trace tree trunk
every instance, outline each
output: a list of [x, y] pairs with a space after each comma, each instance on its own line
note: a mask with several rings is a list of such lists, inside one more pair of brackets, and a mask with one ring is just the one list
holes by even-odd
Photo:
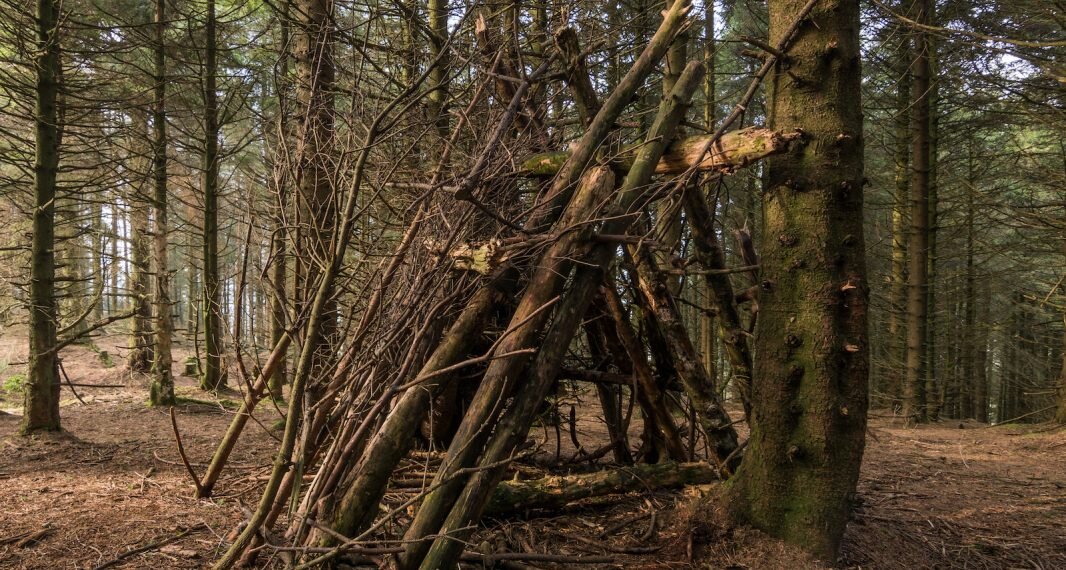
[[[334, 58], [334, 0], [299, 0], [296, 4], [294, 50], [293, 57], [296, 67], [296, 103], [298, 127], [296, 159], [298, 172], [295, 178], [300, 186], [296, 189], [300, 226], [306, 229], [302, 237], [305, 251], [300, 257], [296, 300], [299, 307], [308, 305], [316, 291], [320, 273], [318, 268], [328, 262], [336, 217], [334, 150], [334, 89], [336, 72]], [[337, 300], [331, 297], [322, 313], [320, 344], [314, 348], [315, 359], [308, 387], [317, 392], [328, 367], [334, 360], [333, 344], [336, 340]]]
[[[704, 94], [703, 117], [704, 125], [708, 128], [713, 128], [717, 120], [716, 103], [717, 96], [716, 67], [717, 48], [715, 34], [715, 5], [713, 1], [704, 3], [704, 64], [707, 70], [704, 80]], [[718, 375], [716, 363], [716, 338], [715, 315], [703, 310], [699, 315], [700, 331], [700, 351], [704, 366], [713, 381], [718, 385]], [[711, 284], [705, 280], [701, 284], [700, 302], [708, 303], [713, 295]], [[703, 190], [704, 200], [714, 195], [712, 183], [708, 183]], [[712, 212], [716, 210], [717, 202], [710, 207]]]
[[[273, 179], [274, 183], [275, 199], [270, 257], [272, 261], [271, 278], [272, 293], [270, 297], [270, 341], [272, 346], [277, 346], [285, 334], [287, 327], [287, 283], [288, 277], [287, 242], [288, 238], [285, 217], [285, 208], [288, 201], [289, 179], [286, 160], [288, 139], [288, 86], [283, 80], [279, 84], [277, 93], [278, 117], [278, 131], [275, 139]], [[287, 80], [289, 73], [290, 0], [284, 0], [281, 4], [281, 30], [277, 52], [279, 76]], [[283, 397], [283, 388], [287, 379], [287, 361], [283, 356], [268, 380], [268, 389], [272, 399], [279, 400]]]
[[[152, 248], [149, 233], [149, 218], [148, 213], [150, 201], [147, 197], [147, 182], [153, 178], [151, 172], [151, 163], [137, 156], [138, 174], [144, 174], [143, 183], [138, 183], [131, 190], [128, 200], [130, 227], [130, 294], [134, 309], [130, 332], [128, 361], [131, 371], [148, 373], [152, 367], [154, 341], [152, 333], [152, 312], [150, 292], [150, 261]], [[138, 110], [134, 116], [133, 124], [134, 132], [133, 139], [136, 144], [143, 144], [149, 135], [146, 114]]]
[[[929, 125], [928, 130], [929, 143], [928, 156], [928, 246], [927, 311], [925, 373], [926, 415], [928, 420], [933, 421], [938, 420], [941, 403], [940, 398], [943, 380], [940, 376], [938, 338], [937, 290], [938, 270], [937, 250], [939, 198], [938, 173], [938, 131], [937, 94], [939, 82], [931, 80], [936, 72], [936, 57], [935, 44], [931, 36], [925, 35], [929, 71], [928, 108]], [[931, 23], [935, 23], [932, 12], [935, 11], [935, 2], [929, 5], [930, 14], [929, 18]]]
[[166, 26], [165, 0], [156, 0], [154, 19], [155, 36], [154, 57], [155, 72], [153, 77], [155, 98], [153, 113], [153, 168], [155, 223], [154, 231], [155, 285], [155, 357], [152, 370], [153, 380], [150, 395], [152, 405], [173, 405], [175, 401], [171, 349], [173, 328], [172, 309], [169, 292], [170, 272], [168, 262], [167, 138], [166, 127], [166, 80], [164, 35]]
[[[973, 176], [969, 176], [966, 191], [966, 210], [965, 214], [966, 244], [965, 280], [963, 298], [965, 304], [963, 330], [960, 338], [962, 357], [961, 363], [962, 372], [958, 391], [959, 415], [962, 419], [979, 417], [979, 412], [975, 413], [976, 394], [974, 389], [977, 385], [975, 371], [977, 349], [974, 344], [978, 333], [976, 329], [976, 314], [977, 308], [974, 248], [975, 243], [974, 226], [975, 213], [974, 208], [974, 194], [976, 190], [976, 181]], [[968, 171], [972, 174], [974, 170], [974, 160], [971, 140], [968, 149]]]
[[[1059, 394], [1057, 403], [1058, 407], [1054, 418], [1057, 423], [1062, 424], [1066, 424], [1066, 329], [1064, 329], [1062, 344], [1062, 365], [1059, 372], [1058, 385]], [[1064, 313], [1063, 318], [1064, 325], [1066, 325], [1066, 313]], [[1063, 252], [1066, 258], [1066, 244], [1065, 242]]]
[[975, 365], [974, 363], [975, 373], [973, 392], [974, 418], [983, 423], [989, 423], [989, 379], [988, 368], [990, 312], [991, 296], [990, 284], [986, 282], [981, 285], [980, 296], [977, 302], [980, 308], [977, 320]]
[[218, 222], [219, 130], [218, 122], [216, 0], [207, 0], [203, 80], [203, 126], [204, 130], [201, 189], [203, 196], [203, 309], [205, 365], [201, 385], [202, 389], [214, 391], [227, 386], [227, 372], [222, 359], [223, 346], [222, 329], [221, 285], [218, 254]]
[[[930, 44], [927, 31], [913, 31], [915, 37], [912, 96], [912, 139], [910, 199], [911, 207], [911, 222], [908, 247], [906, 374], [904, 388], [904, 416], [908, 421], [925, 422], [928, 418], [928, 404], [933, 395], [926, 393], [926, 368], [925, 355], [928, 332], [927, 326], [929, 249], [930, 121]], [[917, 0], [915, 5], [917, 22], [928, 25], [931, 20], [932, 0]]]
[[[798, 24], [796, 39], [786, 62], [779, 62], [771, 78], [769, 125], [801, 126], [809, 139], [789, 155], [770, 161], [765, 192], [759, 318], [754, 341], [755, 363], [752, 402], [752, 432], [744, 459], [726, 494], [733, 516], [831, 562], [835, 560], [851, 509], [864, 447], [868, 389], [867, 284], [865, 276], [863, 225], [863, 158], [859, 47], [859, 2], [855, 0], [824, 0], [815, 4], [809, 18]], [[769, 5], [771, 42], [780, 42], [807, 2], [803, 0], [770, 0]]]
[[[908, 215], [910, 180], [910, 152], [911, 91], [912, 87], [910, 64], [912, 55], [909, 38], [910, 31], [901, 27], [898, 31], [899, 38], [895, 57], [896, 71], [898, 75], [896, 95], [896, 114], [894, 125], [895, 192], [892, 216], [892, 239], [888, 331], [889, 339], [888, 378], [884, 385], [886, 396], [894, 410], [899, 410], [904, 390], [906, 343], [902, 322], [907, 305], [907, 263]], [[902, 5], [912, 0], [901, 0]]]
[[36, 71], [34, 196], [29, 303], [29, 357], [28, 376], [24, 394], [24, 414], [21, 426], [23, 434], [40, 430], [55, 431], [60, 429], [58, 364], [56, 329], [57, 312], [55, 294], [55, 203], [59, 153], [59, 130], [57, 104], [60, 71], [59, 6], [55, 0], [37, 0], [36, 13], [37, 53], [34, 67]]

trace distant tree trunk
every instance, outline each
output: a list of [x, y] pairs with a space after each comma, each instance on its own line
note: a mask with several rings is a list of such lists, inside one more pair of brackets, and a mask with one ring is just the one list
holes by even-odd
[[[1059, 374], [1058, 383], [1059, 394], [1057, 411], [1055, 417], [1056, 422], [1062, 424], [1066, 424], [1066, 335], [1064, 333], [1062, 354], [1063, 352], [1062, 367]], [[1064, 317], [1064, 324], [1066, 324], [1066, 317]]]
[[[932, 80], [936, 76], [936, 47], [932, 37], [925, 34], [926, 48], [928, 52], [930, 82], [927, 95], [929, 116], [928, 185], [928, 229], [927, 330], [925, 378], [925, 391], [927, 402], [927, 418], [932, 421], [938, 420], [941, 403], [942, 380], [939, 376], [938, 328], [936, 291], [938, 272], [937, 250], [939, 197], [938, 172], [938, 157], [939, 125], [937, 108], [938, 102], [938, 81]], [[928, 6], [931, 12], [935, 11], [935, 1]], [[929, 17], [931, 23], [935, 23], [932, 12]]]
[[156, 0], [154, 19], [155, 42], [154, 51], [154, 90], [152, 163], [153, 169], [155, 221], [153, 238], [155, 263], [155, 357], [152, 370], [153, 382], [150, 393], [151, 405], [165, 406], [175, 404], [171, 349], [173, 329], [172, 308], [169, 292], [168, 235], [167, 161], [166, 102], [166, 66], [164, 36], [166, 27], [165, 0]]
[[[279, 75], [282, 79], [279, 85], [277, 94], [278, 108], [278, 129], [275, 153], [274, 173], [275, 209], [271, 239], [271, 255], [272, 265], [271, 280], [273, 288], [270, 305], [271, 345], [275, 346], [281, 342], [287, 327], [287, 299], [286, 288], [288, 268], [287, 257], [287, 233], [284, 213], [288, 198], [288, 180], [287, 163], [281, 162], [285, 146], [288, 142], [288, 110], [287, 85], [289, 69], [290, 4], [288, 0], [284, 0], [281, 4], [282, 13], [281, 34], [278, 51], [279, 63]], [[282, 398], [283, 388], [287, 378], [287, 360], [282, 358], [268, 382], [268, 387], [271, 397], [278, 401]]]
[[[976, 398], [974, 388], [977, 384], [975, 377], [976, 353], [975, 342], [977, 334], [976, 327], [976, 282], [974, 256], [974, 196], [976, 179], [970, 175], [966, 196], [965, 226], [966, 230], [966, 260], [963, 298], [965, 305], [963, 330], [960, 338], [962, 355], [961, 362], [962, 373], [959, 389], [959, 415], [963, 418], [976, 418], [975, 409]], [[974, 170], [972, 140], [968, 150], [968, 171], [972, 174]]]
[[[707, 70], [704, 80], [704, 95], [703, 118], [706, 127], [713, 130], [717, 119], [715, 106], [717, 97], [716, 80], [716, 63], [717, 49], [715, 35], [715, 6], [713, 2], [705, 2], [704, 25], [704, 64]], [[702, 311], [699, 318], [700, 328], [700, 351], [704, 366], [711, 378], [719, 385], [715, 351], [716, 337], [715, 316], [707, 311]], [[700, 302], [706, 306], [714, 294], [710, 284], [705, 280], [700, 283]], [[713, 186], [709, 184], [703, 190], [704, 200], [713, 195]], [[711, 206], [711, 212], [717, 208], [717, 202]]]
[[989, 380], [988, 373], [989, 331], [991, 295], [990, 286], [987, 282], [981, 285], [980, 296], [976, 304], [981, 308], [977, 320], [977, 330], [973, 332], [977, 337], [974, 363], [975, 373], [973, 391], [973, 398], [974, 418], [983, 423], [989, 423]]
[[[449, 89], [448, 79], [449, 75], [449, 65], [446, 59], [431, 68], [428, 78], [428, 84], [434, 89], [428, 96], [428, 110], [429, 118], [436, 126], [435, 131], [442, 142], [448, 138], [449, 125], [448, 108], [447, 104]], [[430, 57], [445, 56], [444, 47], [448, 37], [448, 0], [429, 0], [427, 8], [428, 40]]]
[[[1056, 422], [1062, 424], [1066, 424], [1066, 330], [1064, 330], [1062, 342], [1062, 366], [1059, 373], [1058, 384], [1058, 405], [1055, 417]], [[1064, 325], [1066, 325], [1066, 313], [1064, 313], [1063, 318]], [[1066, 258], [1066, 244], [1065, 242], [1063, 252]]]
[[217, 80], [217, 59], [216, 0], [208, 0], [206, 17], [203, 80], [203, 126], [204, 130], [201, 189], [203, 196], [203, 307], [205, 364], [200, 388], [213, 391], [227, 386], [227, 371], [223, 365], [221, 356], [223, 351], [220, 278], [218, 263], [218, 211], [219, 139]]
[[57, 0], [38, 0], [36, 8], [37, 53], [34, 68], [36, 72], [34, 193], [33, 232], [31, 251], [31, 277], [29, 287], [29, 357], [28, 376], [24, 392], [24, 414], [21, 426], [23, 434], [39, 430], [54, 431], [60, 430], [58, 360], [56, 350], [57, 345], [55, 283], [55, 205], [60, 136], [57, 107], [60, 74], [59, 7]]
[[[863, 226], [863, 131], [860, 93], [859, 6], [858, 0], [823, 0], [800, 25], [787, 61], [778, 63], [771, 77], [768, 119], [769, 126], [801, 126], [809, 140], [784, 157], [771, 159], [768, 170], [762, 231], [760, 311], [754, 340], [756, 353], [752, 402], [752, 432], [743, 463], [728, 485], [726, 499], [735, 518], [799, 546], [828, 561], [835, 560], [852, 505], [864, 447], [868, 389], [867, 284], [865, 274]], [[807, 1], [803, 0], [769, 0], [770, 43], [780, 41]]]
[[[929, 418], [927, 404], [932, 395], [926, 393], [925, 355], [928, 332], [927, 328], [929, 248], [930, 118], [930, 65], [929, 40], [927, 32], [915, 30], [912, 97], [912, 145], [910, 198], [911, 206], [911, 227], [908, 245], [908, 271], [906, 373], [904, 387], [904, 416], [910, 421], [925, 421]], [[914, 7], [917, 11], [915, 18], [920, 24], [928, 25], [931, 20], [932, 0], [917, 0]]]
[[104, 259], [104, 233], [102, 205], [94, 200], [90, 206], [90, 212], [92, 228], [91, 249], [93, 284], [93, 292], [95, 303], [93, 311], [93, 318], [98, 321], [103, 319], [107, 289]]
[[906, 356], [906, 344], [901, 323], [907, 302], [907, 275], [906, 271], [907, 257], [906, 245], [908, 240], [907, 217], [910, 182], [909, 160], [911, 97], [911, 52], [905, 31], [901, 31], [896, 57], [898, 78], [896, 100], [896, 114], [894, 131], [895, 141], [895, 192], [892, 216], [892, 240], [889, 321], [888, 327], [890, 354], [888, 376], [885, 386], [886, 395], [892, 403], [893, 408], [898, 408], [903, 394], [903, 366]]
[[[300, 270], [297, 302], [310, 305], [318, 287], [319, 272], [316, 268], [328, 263], [336, 214], [334, 195], [334, 163], [331, 158], [334, 142], [334, 90], [335, 76], [334, 49], [334, 5], [332, 0], [299, 0], [296, 4], [294, 52], [297, 80], [295, 109], [298, 113], [299, 131], [297, 138], [298, 197], [302, 227], [308, 228], [305, 234], [306, 251], [301, 254], [318, 263], [306, 263]], [[311, 379], [305, 384], [312, 390], [317, 389], [317, 381], [332, 358], [332, 345], [336, 335], [337, 303], [334, 297], [326, 305], [321, 314], [322, 320]]]
[[[130, 230], [130, 268], [129, 288], [134, 310], [130, 332], [128, 362], [131, 371], [146, 373], [150, 371], [153, 359], [152, 312], [150, 293], [151, 271], [150, 265], [151, 247], [149, 236], [149, 216], [145, 182], [151, 178], [149, 172], [151, 165], [138, 154], [137, 161], [137, 174], [145, 176], [138, 180], [129, 195], [128, 203]], [[147, 114], [139, 110], [134, 114], [133, 125], [134, 130], [133, 139], [136, 144], [142, 144], [148, 136]]]
[[108, 305], [107, 311], [110, 315], [117, 311], [118, 307], [118, 278], [121, 265], [118, 255], [119, 217], [120, 217], [119, 208], [120, 197], [117, 194], [113, 195], [113, 201], [109, 206], [110, 225], [108, 275], [109, 280]]

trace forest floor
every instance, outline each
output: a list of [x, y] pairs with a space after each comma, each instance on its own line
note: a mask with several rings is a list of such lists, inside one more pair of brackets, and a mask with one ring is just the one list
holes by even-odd
[[[113, 568], [199, 568], [218, 556], [232, 531], [248, 514], [269, 471], [276, 434], [271, 431], [280, 414], [265, 409], [236, 451], [213, 499], [191, 499], [191, 483], [178, 457], [168, 411], [146, 406], [146, 378], [129, 374], [122, 361], [124, 338], [96, 341], [118, 364], [109, 368], [87, 347], [72, 347], [64, 352], [64, 367], [74, 384], [123, 385], [119, 388], [76, 388], [84, 404], [63, 386], [63, 433], [24, 437], [17, 435], [20, 397], [11, 390], [24, 369], [24, 337], [7, 332], [0, 343], [0, 417], [0, 568], [95, 568], [137, 548], [158, 544], [107, 566]], [[859, 489], [861, 504], [845, 538], [840, 566], [871, 569], [956, 568], [1064, 569], [1066, 563], [1066, 430], [1046, 425], [985, 426], [954, 421], [908, 429], [889, 416], [873, 414]], [[585, 501], [560, 512], [494, 524], [474, 541], [482, 548], [612, 558], [613, 563], [554, 566], [540, 562], [508, 565], [513, 568], [734, 568], [803, 570], [823, 567], [794, 550], [748, 529], [722, 526], [704, 496], [713, 496], [714, 486]], [[179, 395], [187, 398], [174, 411], [189, 458], [200, 473], [230, 419], [229, 403], [241, 397], [235, 392], [218, 399], [197, 390], [191, 378], [180, 378]], [[553, 446], [556, 438], [547, 432], [533, 435]], [[590, 430], [580, 430], [581, 437], [591, 439]]]

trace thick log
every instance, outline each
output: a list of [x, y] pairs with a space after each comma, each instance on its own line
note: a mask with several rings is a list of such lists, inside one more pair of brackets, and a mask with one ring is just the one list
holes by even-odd
[[[733, 172], [761, 159], [784, 152], [791, 141], [799, 139], [802, 134], [798, 131], [777, 131], [756, 126], [725, 133], [718, 142], [704, 155], [700, 156], [711, 135], [703, 135], [682, 138], [671, 145], [656, 165], [655, 173], [662, 175], [679, 175], [692, 168], [706, 172]], [[570, 151], [556, 151], [533, 155], [525, 160], [517, 170], [520, 175], [528, 177], [541, 177], [555, 175], [570, 156]], [[623, 157], [611, 164], [617, 169], [627, 171], [632, 162], [632, 157]]]
[[657, 464], [640, 464], [586, 474], [563, 476], [553, 476], [527, 481], [506, 481], [499, 484], [485, 510], [485, 516], [499, 517], [531, 510], [557, 510], [578, 500], [614, 494], [675, 488], [690, 485], [708, 484], [719, 480], [718, 470], [709, 464], [701, 462], [689, 463], [666, 462]]

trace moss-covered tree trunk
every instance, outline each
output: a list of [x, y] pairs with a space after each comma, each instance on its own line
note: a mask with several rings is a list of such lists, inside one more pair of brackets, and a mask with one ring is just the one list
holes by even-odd
[[58, 168], [59, 138], [57, 104], [60, 70], [58, 29], [59, 9], [57, 0], [38, 0], [36, 9], [37, 37], [36, 65], [35, 142], [33, 234], [31, 249], [31, 275], [29, 297], [29, 372], [24, 394], [24, 413], [21, 429], [24, 433], [40, 430], [60, 430], [56, 322], [54, 234], [56, 182]]
[[[752, 431], [744, 461], [728, 488], [726, 499], [735, 518], [799, 546], [826, 560], [834, 560], [850, 513], [864, 447], [868, 373], [867, 304], [862, 216], [863, 159], [859, 45], [859, 0], [825, 0], [816, 4], [809, 18], [800, 23], [786, 61], [778, 64], [771, 77], [769, 119], [770, 127], [802, 127], [807, 134], [806, 144], [797, 144], [786, 157], [771, 159], [764, 198], [760, 308], [755, 340]], [[770, 0], [769, 5], [771, 44], [781, 41], [806, 0]]]
[[203, 81], [203, 127], [204, 131], [201, 190], [203, 195], [203, 282], [204, 366], [201, 387], [206, 390], [217, 390], [227, 385], [227, 375], [221, 356], [223, 351], [220, 276], [218, 262], [218, 227], [219, 129], [218, 119], [216, 6], [214, 0], [208, 0], [206, 18]]
[[154, 19], [155, 44], [154, 49], [154, 71], [153, 146], [153, 198], [155, 213], [155, 222], [153, 236], [155, 268], [155, 351], [152, 371], [153, 381], [149, 398], [153, 405], [171, 405], [175, 402], [171, 348], [173, 329], [171, 312], [172, 308], [169, 292], [170, 272], [168, 262], [167, 135], [166, 128], [166, 65], [164, 36], [166, 25], [165, 0], [156, 0]]

